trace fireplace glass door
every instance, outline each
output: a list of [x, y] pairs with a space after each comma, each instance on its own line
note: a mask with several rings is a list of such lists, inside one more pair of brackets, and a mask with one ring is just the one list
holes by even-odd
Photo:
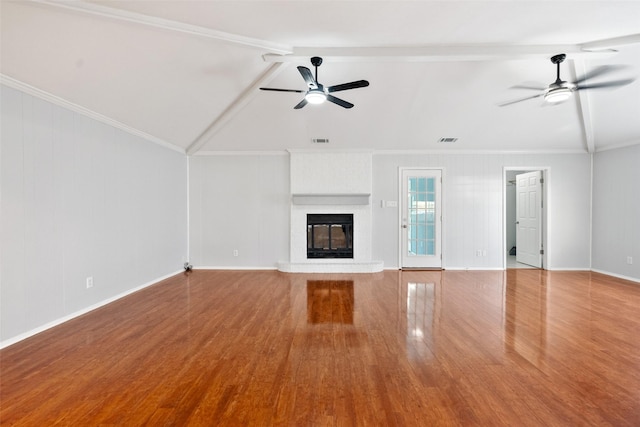
[[307, 258], [353, 258], [353, 214], [307, 214]]

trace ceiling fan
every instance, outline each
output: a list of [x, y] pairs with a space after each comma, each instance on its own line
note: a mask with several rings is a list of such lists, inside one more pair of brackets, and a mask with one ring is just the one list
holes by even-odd
[[293, 109], [302, 109], [307, 103], [318, 104], [328, 101], [346, 108], [351, 108], [355, 105], [334, 96], [330, 93], [346, 90], [369, 86], [369, 82], [365, 80], [360, 80], [342, 84], [326, 87], [319, 83], [317, 79], [317, 74], [318, 68], [322, 63], [322, 58], [318, 57], [312, 57], [311, 62], [315, 69], [315, 77], [307, 67], [301, 66], [296, 67], [307, 84], [308, 90], [283, 89], [273, 88], [268, 88], [260, 87], [261, 90], [269, 91], [288, 92], [305, 93], [304, 99], [297, 104]]
[[557, 54], [550, 58], [551, 62], [557, 66], [557, 75], [556, 80], [547, 87], [539, 87], [522, 85], [512, 86], [515, 88], [534, 90], [540, 92], [535, 95], [499, 104], [499, 106], [504, 106], [539, 97], [544, 97], [545, 101], [551, 104], [556, 104], [566, 100], [570, 97], [573, 92], [588, 89], [595, 89], [622, 86], [632, 83], [635, 79], [630, 79], [588, 84], [583, 84], [587, 80], [601, 75], [620, 67], [610, 66], [604, 66], [598, 67], [593, 70], [574, 82], [569, 82], [561, 80], [560, 75], [560, 65], [566, 58], [566, 54]]

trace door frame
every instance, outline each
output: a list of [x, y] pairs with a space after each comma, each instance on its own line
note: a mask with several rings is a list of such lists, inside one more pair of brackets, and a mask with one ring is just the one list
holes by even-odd
[[503, 213], [502, 217], [503, 233], [502, 243], [503, 259], [503, 269], [507, 270], [507, 259], [509, 250], [507, 247], [507, 187], [509, 184], [507, 176], [508, 172], [516, 171], [523, 173], [537, 171], [541, 171], [544, 182], [542, 189], [541, 243], [544, 250], [542, 257], [542, 262], [541, 269], [550, 269], [549, 261], [551, 250], [548, 238], [551, 229], [550, 218], [548, 214], [550, 210], [550, 198], [551, 168], [548, 166], [505, 166], [503, 169], [503, 183], [502, 187], [503, 197]]
[[422, 166], [402, 166], [398, 168], [398, 194], [397, 229], [398, 242], [397, 246], [398, 264], [398, 269], [402, 271], [403, 265], [402, 259], [403, 251], [402, 243], [403, 239], [402, 230], [402, 222], [403, 208], [405, 201], [403, 191], [403, 172], [406, 170], [436, 170], [440, 171], [441, 180], [440, 191], [440, 207], [441, 211], [440, 238], [441, 265], [440, 269], [445, 270], [445, 241], [444, 237], [445, 233], [445, 224], [446, 220], [445, 205], [445, 200], [444, 196], [445, 190], [445, 168], [436, 166], [432, 167]]

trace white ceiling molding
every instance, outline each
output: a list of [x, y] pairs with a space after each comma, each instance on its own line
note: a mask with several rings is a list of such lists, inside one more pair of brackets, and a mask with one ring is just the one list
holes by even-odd
[[248, 103], [257, 95], [259, 87], [268, 84], [284, 67], [285, 63], [277, 63], [272, 65], [248, 87], [223, 111], [187, 149], [186, 152], [189, 155], [193, 154], [205, 145], [212, 136], [216, 133]]
[[640, 145], [640, 139], [635, 139], [637, 140], [633, 140], [607, 146], [598, 148], [594, 151], [597, 152], [602, 152], [610, 150], [629, 147], [633, 146]]
[[374, 149], [372, 155], [460, 155], [515, 155], [538, 154], [585, 154], [585, 149], [541, 149], [537, 150], [533, 149], [514, 150], [506, 149], [487, 149], [483, 150], [479, 149], [401, 149], [397, 150], [393, 149]]
[[481, 61], [531, 59], [547, 59], [551, 56], [560, 53], [565, 53], [568, 59], [609, 56], [618, 52], [614, 50], [606, 49], [592, 52], [584, 50], [581, 45], [464, 45], [447, 46], [390, 47], [347, 47], [337, 48], [305, 47], [295, 48], [292, 54], [287, 55], [265, 54], [263, 58], [265, 62], [298, 62], [305, 61], [312, 56], [320, 56], [333, 62], [424, 62]]
[[225, 42], [249, 46], [265, 50], [279, 54], [287, 54], [292, 52], [291, 47], [285, 45], [228, 33], [207, 28], [175, 21], [104, 6], [80, 1], [56, 0], [31, 0], [31, 2], [55, 7], [68, 9], [121, 21], [125, 21], [134, 23], [197, 36], [219, 40]]
[[208, 151], [202, 150], [193, 154], [193, 156], [253, 156], [287, 156], [289, 155], [288, 151], [284, 150], [269, 150], [271, 151], [263, 150], [241, 151]]
[[185, 150], [183, 148], [115, 120], [96, 112], [59, 97], [43, 90], [39, 89], [8, 76], [0, 74], [0, 84], [13, 88], [27, 94], [51, 103], [100, 122], [121, 130], [130, 134], [144, 139], [175, 151], [185, 154]]
[[608, 49], [614, 49], [614, 48], [631, 44], [636, 44], [640, 43], [640, 34], [633, 34], [630, 35], [601, 40], [593, 41], [581, 44], [580, 47], [585, 51]]

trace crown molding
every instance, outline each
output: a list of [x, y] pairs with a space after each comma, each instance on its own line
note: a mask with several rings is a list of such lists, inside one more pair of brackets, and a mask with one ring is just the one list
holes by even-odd
[[54, 1], [50, 0], [30, 0], [34, 3], [81, 12], [98, 16], [162, 29], [177, 32], [213, 39], [229, 43], [238, 44], [257, 48], [278, 54], [288, 54], [292, 51], [291, 47], [282, 44], [269, 42], [264, 40], [247, 37], [215, 30], [208, 28], [162, 18], [81, 1], [58, 0]]
[[603, 147], [599, 147], [595, 150], [595, 154], [596, 153], [612, 150], [625, 148], [640, 145], [640, 139], [636, 139], [638, 140], [633, 140], [625, 142], [610, 145]]
[[441, 155], [518, 155], [557, 154], [589, 154], [585, 149], [551, 149], [529, 150], [518, 150], [488, 149], [483, 150], [471, 149], [415, 149], [399, 150], [395, 150], [374, 150], [374, 155], [428, 155], [426, 154], [432, 155], [436, 154]]
[[196, 157], [207, 156], [287, 156], [288, 152], [284, 150], [274, 150], [270, 151], [266, 150], [246, 151], [210, 151], [205, 150], [201, 151], [197, 151], [191, 155]]

